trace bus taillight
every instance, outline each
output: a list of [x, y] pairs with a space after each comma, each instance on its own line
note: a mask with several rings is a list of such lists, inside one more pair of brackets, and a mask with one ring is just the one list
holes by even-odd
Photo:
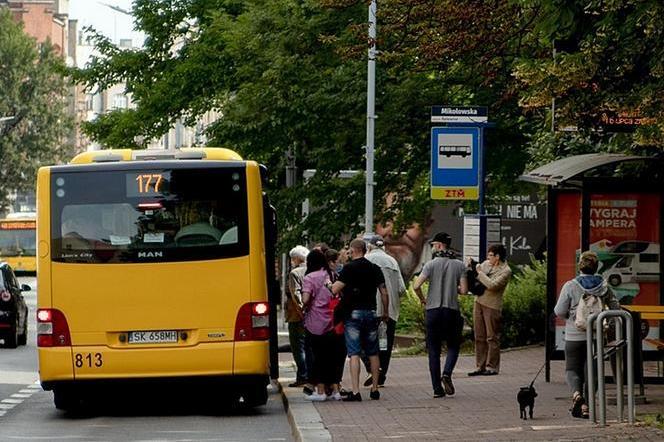
[[269, 305], [263, 302], [244, 304], [239, 310], [236, 321], [235, 334], [235, 341], [241, 341], [265, 340], [269, 339]]
[[37, 329], [38, 337], [37, 339], [38, 347], [48, 347], [71, 346], [71, 339], [68, 325], [65, 317], [63, 313], [56, 309], [39, 309], [37, 312]]

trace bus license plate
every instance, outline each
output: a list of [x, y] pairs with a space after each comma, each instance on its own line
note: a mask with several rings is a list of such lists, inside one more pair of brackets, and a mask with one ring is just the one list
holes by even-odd
[[160, 330], [162, 331], [133, 331], [128, 333], [128, 344], [141, 344], [164, 343], [178, 343], [178, 337], [177, 332], [172, 330], [168, 331]]

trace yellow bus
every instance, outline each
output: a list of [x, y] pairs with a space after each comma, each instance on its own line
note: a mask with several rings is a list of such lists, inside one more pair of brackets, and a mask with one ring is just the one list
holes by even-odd
[[128, 149], [88, 152], [78, 155], [67, 165], [44, 167], [39, 170], [37, 227], [38, 249], [38, 344], [40, 383], [45, 390], [53, 390], [56, 409], [76, 409], [95, 392], [104, 391], [104, 387], [131, 383], [205, 385], [207, 390], [233, 399], [245, 406], [265, 405], [270, 374], [270, 345], [276, 350], [273, 298], [269, 297], [274, 238], [274, 215], [262, 191], [263, 167], [252, 161], [245, 161], [232, 150], [217, 148], [193, 148], [174, 151], [133, 151]]
[[0, 261], [5, 261], [18, 273], [34, 273], [36, 270], [36, 216], [34, 212], [15, 212], [7, 215], [5, 219], [0, 219]]

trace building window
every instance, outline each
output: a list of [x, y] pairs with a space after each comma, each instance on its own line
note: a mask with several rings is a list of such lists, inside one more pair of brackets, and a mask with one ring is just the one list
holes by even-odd
[[126, 95], [122, 94], [115, 94], [113, 98], [113, 108], [118, 109], [126, 109], [128, 106], [128, 100]]

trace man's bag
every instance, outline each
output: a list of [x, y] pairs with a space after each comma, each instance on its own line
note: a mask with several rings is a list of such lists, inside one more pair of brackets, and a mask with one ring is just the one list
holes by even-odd
[[575, 318], [575, 324], [578, 329], [585, 331], [588, 317], [593, 314], [602, 312], [605, 308], [604, 304], [601, 298], [597, 296], [588, 293], [584, 293], [577, 306]]

